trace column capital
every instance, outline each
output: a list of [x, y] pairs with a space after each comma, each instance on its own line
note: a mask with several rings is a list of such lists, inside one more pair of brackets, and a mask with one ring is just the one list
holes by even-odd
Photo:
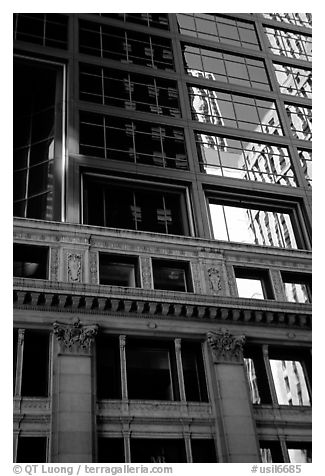
[[91, 353], [93, 340], [97, 334], [99, 326], [97, 324], [85, 326], [81, 323], [79, 317], [73, 319], [71, 323], [68, 324], [56, 322], [53, 323], [53, 331], [59, 342], [61, 350], [61, 352], [71, 354], [81, 354], [90, 355]]
[[242, 335], [238, 336], [231, 335], [228, 329], [222, 328], [216, 331], [212, 331], [207, 333], [207, 340], [211, 348], [212, 352], [213, 362], [216, 363], [230, 362], [231, 363], [242, 363], [243, 357], [243, 346], [245, 342], [245, 336]]

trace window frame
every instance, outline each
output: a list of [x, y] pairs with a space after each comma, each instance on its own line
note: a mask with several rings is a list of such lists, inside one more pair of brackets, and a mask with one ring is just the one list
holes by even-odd
[[263, 294], [263, 298], [259, 300], [275, 300], [275, 295], [274, 290], [272, 284], [270, 273], [268, 269], [256, 268], [247, 267], [243, 266], [233, 266], [236, 281], [237, 291], [238, 297], [245, 299], [255, 299], [251, 298], [244, 297], [239, 295], [238, 285], [237, 282], [237, 278], [250, 279], [255, 279], [260, 281]]
[[[153, 284], [153, 288], [157, 290], [179, 292], [191, 293], [195, 291], [193, 291], [193, 274], [191, 269], [191, 265], [190, 261], [174, 259], [169, 259], [153, 257], [151, 258], [152, 274]], [[167, 267], [173, 268], [184, 271], [184, 278], [185, 290], [181, 291], [174, 289], [167, 289], [157, 288], [155, 285], [155, 280], [154, 276], [155, 272], [155, 266], [162, 267]]]
[[[281, 271], [281, 277], [284, 288], [284, 292], [287, 302], [297, 302], [303, 304], [312, 304], [312, 275], [307, 273], [292, 271]], [[306, 286], [306, 291], [308, 299], [307, 303], [302, 303], [299, 301], [289, 301], [285, 289], [285, 284], [287, 283], [298, 284], [302, 284]]]
[[[104, 251], [98, 251], [98, 274], [99, 284], [105, 286], [117, 286], [131, 288], [141, 288], [140, 260], [138, 255], [121, 254], [108, 252]], [[106, 283], [101, 282], [101, 258], [103, 267], [105, 265], [104, 261], [107, 260], [108, 264], [112, 264], [117, 265], [122, 264], [128, 264], [133, 265], [134, 278], [135, 284], [134, 286], [130, 286], [118, 284]], [[115, 260], [117, 261], [111, 261], [111, 259]]]

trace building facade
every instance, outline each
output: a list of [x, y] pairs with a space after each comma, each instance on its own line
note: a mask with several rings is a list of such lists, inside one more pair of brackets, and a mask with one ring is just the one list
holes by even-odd
[[14, 14], [14, 462], [311, 462], [311, 16], [307, 14], [139, 14]]

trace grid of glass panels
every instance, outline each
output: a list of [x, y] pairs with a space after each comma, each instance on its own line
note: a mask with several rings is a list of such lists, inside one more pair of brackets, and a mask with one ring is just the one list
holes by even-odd
[[266, 90], [271, 90], [263, 61], [258, 59], [254, 59], [233, 54], [226, 53], [209, 49], [196, 47], [191, 45], [183, 45], [183, 54], [185, 70], [191, 76], [235, 84]]
[[283, 64], [273, 63], [278, 83], [279, 84], [281, 93], [288, 94], [312, 99], [312, 71], [308, 69], [305, 69]]
[[252, 142], [205, 133], [197, 132], [195, 135], [201, 171], [209, 174], [236, 178], [261, 182], [274, 183], [291, 186], [296, 186], [296, 181], [294, 175], [288, 150], [286, 147], [278, 145]]
[[224, 205], [213, 200], [209, 200], [209, 207], [214, 238], [218, 240], [224, 240], [234, 242], [246, 243], [286, 248], [298, 248], [291, 219], [289, 213], [281, 212], [274, 210], [252, 208], [241, 206]]
[[54, 13], [18, 13], [14, 15], [14, 40], [24, 41], [34, 43], [45, 46], [63, 49], [67, 49], [68, 37], [68, 16]]
[[130, 64], [131, 63], [152, 68], [166, 70], [174, 70], [174, 64], [171, 43], [169, 39], [137, 32], [117, 28], [107, 25], [86, 21], [80, 20], [79, 25], [79, 49], [80, 53], [106, 58]]
[[88, 155], [110, 159], [145, 164], [154, 165], [162, 167], [184, 169], [188, 169], [184, 137], [184, 132], [181, 128], [131, 120], [123, 118], [113, 117], [95, 113], [80, 112], [80, 154]]
[[265, 14], [261, 14], [266, 18], [295, 25], [310, 28], [312, 28], [312, 17], [311, 13], [263, 13]]
[[260, 48], [254, 25], [251, 23], [235, 19], [231, 19], [220, 15], [197, 13], [192, 14], [187, 13], [185, 14], [176, 14], [180, 33], [216, 42], [221, 42], [256, 50], [260, 50]]
[[269, 47], [273, 54], [284, 56], [292, 58], [306, 60], [311, 62], [312, 56], [312, 41], [311, 36], [304, 35], [299, 33], [292, 32], [287, 30], [275, 29], [276, 28], [265, 27], [265, 31], [269, 42]]
[[291, 130], [295, 138], [306, 140], [312, 140], [312, 112], [311, 108], [289, 104], [285, 104], [285, 107], [290, 123]]
[[164, 13], [108, 13], [110, 14], [103, 13], [99, 13], [100, 16], [114, 19], [121, 20], [125, 22], [130, 22], [157, 28], [169, 30], [168, 14]]
[[111, 106], [122, 107], [129, 110], [134, 110], [175, 117], [181, 117], [178, 97], [177, 82], [162, 78], [158, 78], [106, 68], [99, 66], [87, 64], [80, 64], [80, 99]]
[[193, 119], [200, 122], [233, 128], [243, 129], [256, 132], [280, 135], [284, 135], [277, 112], [275, 103], [269, 100], [261, 99], [223, 92], [213, 89], [203, 87], [191, 86], [189, 92]]
[[300, 160], [301, 165], [303, 169], [304, 175], [310, 187], [312, 186], [312, 151], [302, 150], [303, 149], [298, 149], [298, 153]]

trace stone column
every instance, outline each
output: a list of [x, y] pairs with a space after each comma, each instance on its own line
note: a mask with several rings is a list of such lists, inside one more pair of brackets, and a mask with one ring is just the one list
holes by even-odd
[[207, 337], [211, 352], [214, 370], [213, 375], [213, 383], [216, 387], [213, 393], [216, 397], [217, 420], [219, 425], [221, 425], [220, 431], [221, 437], [224, 441], [225, 454], [221, 455], [223, 462], [238, 463], [260, 462], [258, 442], [248, 384], [243, 361], [243, 347], [245, 340], [245, 336], [237, 336], [231, 335], [227, 329], [220, 329], [216, 332], [208, 332]]
[[52, 461], [66, 463], [93, 462], [94, 430], [94, 410], [92, 364], [92, 350], [93, 342], [98, 330], [98, 325], [85, 326], [81, 324], [79, 318], [75, 318], [70, 324], [63, 324], [56, 322], [53, 325], [54, 334], [57, 338], [56, 348], [57, 352], [57, 357], [54, 361], [53, 410], [53, 425], [52, 429], [53, 435]]

